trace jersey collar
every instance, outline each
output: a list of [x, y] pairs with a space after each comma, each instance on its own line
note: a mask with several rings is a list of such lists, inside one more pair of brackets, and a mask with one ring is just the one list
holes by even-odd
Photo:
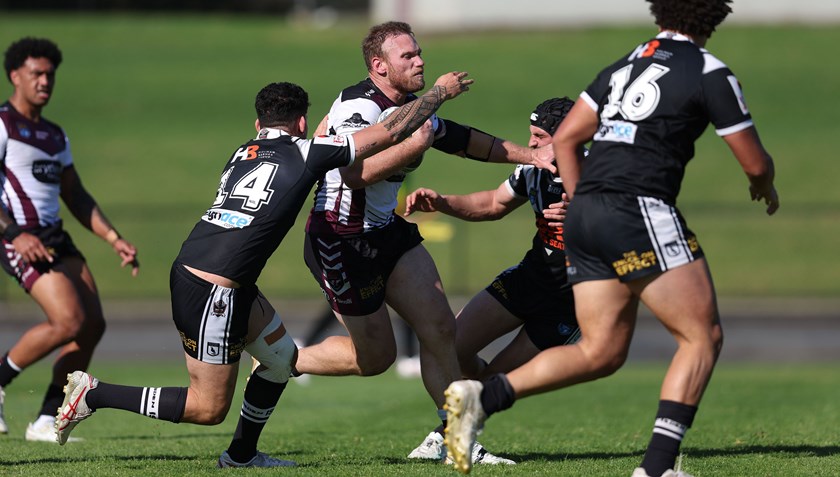
[[258, 136], [254, 139], [260, 140], [269, 139], [274, 139], [283, 136], [290, 136], [290, 134], [283, 130], [275, 128], [263, 128], [258, 132]]
[[694, 43], [692, 39], [685, 35], [681, 33], [674, 31], [668, 30], [665, 30], [656, 35], [656, 39], [669, 39], [677, 41], [686, 41]]

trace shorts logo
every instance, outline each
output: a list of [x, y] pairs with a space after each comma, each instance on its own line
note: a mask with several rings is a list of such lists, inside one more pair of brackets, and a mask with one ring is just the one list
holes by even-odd
[[212, 314], [217, 317], [221, 317], [224, 316], [227, 306], [227, 305], [223, 300], [219, 299], [219, 300], [213, 303], [213, 307]]
[[219, 343], [212, 342], [208, 342], [206, 348], [206, 352], [208, 356], [215, 357], [220, 355], [220, 349], [221, 347]]
[[217, 208], [207, 210], [200, 220], [202, 220], [221, 227], [229, 229], [232, 228], [243, 228], [249, 226], [254, 219], [253, 216], [237, 211]]
[[682, 253], [682, 248], [676, 241], [672, 241], [672, 242], [665, 244], [664, 247], [666, 254], [670, 257], [679, 257]]

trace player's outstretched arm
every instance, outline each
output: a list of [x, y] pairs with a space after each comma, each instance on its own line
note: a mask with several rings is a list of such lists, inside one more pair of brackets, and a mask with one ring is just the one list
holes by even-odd
[[438, 79], [433, 87], [417, 99], [404, 105], [395, 111], [382, 122], [364, 129], [353, 134], [357, 159], [364, 159], [384, 149], [405, 139], [426, 122], [437, 109], [446, 101], [454, 98], [467, 91], [474, 80], [466, 78], [467, 72], [452, 72], [443, 75]]
[[723, 137], [748, 177], [750, 184], [749, 188], [751, 199], [755, 201], [763, 200], [767, 206], [766, 214], [773, 215], [780, 206], [778, 194], [774, 186], [774, 178], [775, 172], [773, 160], [760, 141], [757, 131], [753, 126], [746, 129]]
[[463, 195], [442, 195], [433, 190], [425, 188], [418, 189], [407, 196], [405, 217], [416, 211], [429, 212], [437, 211], [453, 217], [469, 221], [485, 221], [498, 220], [524, 203], [525, 199], [517, 198], [511, 194], [504, 183], [495, 190], [486, 190]]
[[75, 168], [71, 166], [63, 170], [61, 182], [61, 197], [67, 207], [79, 222], [98, 236], [109, 243], [121, 259], [121, 267], [131, 265], [133, 277], [139, 273], [139, 264], [136, 247], [122, 237], [120, 235], [101, 210], [94, 199], [83, 186]]

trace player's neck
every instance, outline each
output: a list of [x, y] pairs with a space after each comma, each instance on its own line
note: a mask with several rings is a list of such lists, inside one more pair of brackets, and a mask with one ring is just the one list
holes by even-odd
[[387, 79], [372, 74], [368, 76], [377, 88], [397, 105], [403, 105], [407, 96], [407, 93], [402, 92], [391, 86]]
[[34, 122], [39, 122], [41, 118], [41, 113], [42, 107], [40, 106], [34, 105], [17, 95], [13, 94], [9, 99], [9, 103], [14, 107], [16, 111], [28, 119]]

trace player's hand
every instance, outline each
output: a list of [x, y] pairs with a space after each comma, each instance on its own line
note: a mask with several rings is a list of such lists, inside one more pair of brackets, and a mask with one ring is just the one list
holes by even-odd
[[442, 199], [441, 195], [433, 190], [425, 188], [419, 188], [406, 197], [406, 204], [404, 216], [408, 216], [416, 211], [427, 212], [434, 212], [438, 210], [436, 204], [436, 203]]
[[431, 118], [423, 123], [407, 140], [414, 141], [418, 143], [422, 143], [424, 147], [424, 151], [430, 147], [435, 139], [435, 132]]
[[545, 219], [548, 220], [547, 226], [558, 228], [562, 226], [566, 216], [568, 201], [568, 197], [566, 193], [563, 193], [560, 201], [549, 205], [547, 209], [543, 209], [542, 213]]
[[446, 100], [452, 99], [469, 90], [469, 85], [473, 84], [474, 80], [465, 78], [469, 74], [465, 72], [450, 72], [439, 77], [435, 83], [435, 86], [439, 86]]
[[546, 170], [552, 173], [556, 174], [557, 170], [555, 163], [554, 153], [552, 144], [548, 144], [531, 150], [531, 165], [532, 165], [540, 169]]
[[131, 265], [132, 269], [131, 273], [134, 278], [139, 274], [139, 262], [137, 258], [137, 248], [123, 238], [119, 237], [112, 245], [114, 250], [121, 258], [121, 267], [126, 267], [127, 265]]
[[17, 252], [21, 255], [24, 260], [31, 263], [38, 262], [47, 262], [52, 263], [54, 260], [53, 256], [37, 236], [29, 233], [23, 232], [11, 242]]
[[328, 122], [329, 116], [325, 115], [324, 117], [318, 125], [314, 132], [314, 137], [320, 136], [324, 136], [328, 135]]
[[778, 194], [774, 186], [771, 185], [769, 190], [760, 191], [752, 186], [750, 186], [750, 191], [751, 199], [754, 201], [764, 200], [767, 207], [766, 211], [767, 215], [773, 215], [778, 209], [780, 205]]

